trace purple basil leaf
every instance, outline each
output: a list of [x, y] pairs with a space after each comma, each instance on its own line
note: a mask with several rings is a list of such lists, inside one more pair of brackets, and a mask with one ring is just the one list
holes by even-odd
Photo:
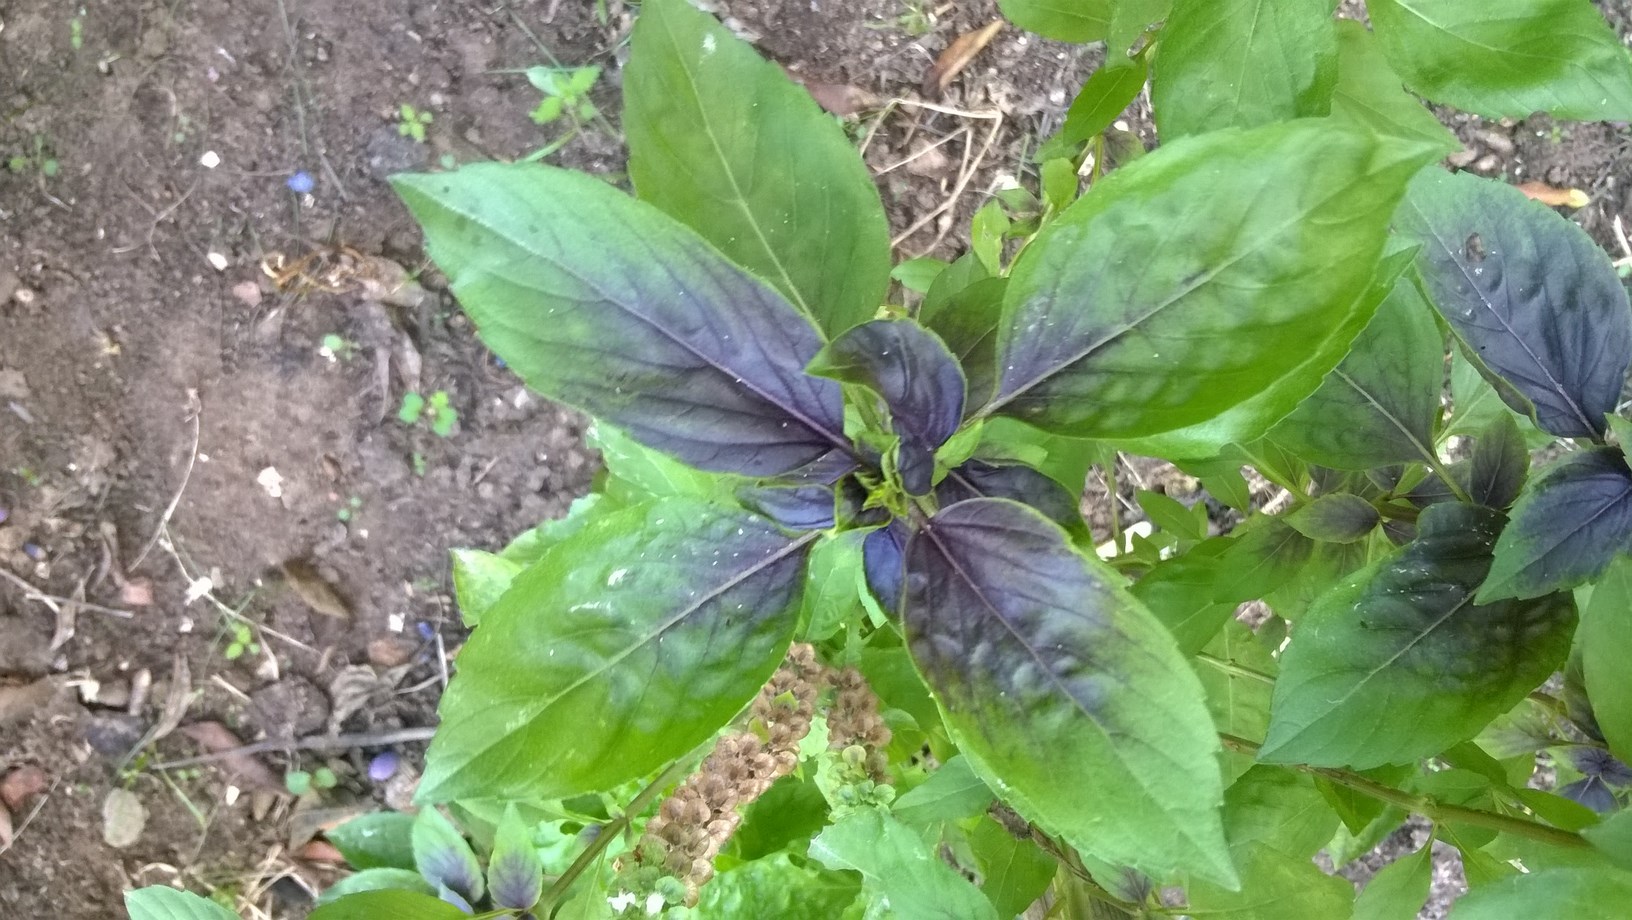
[[777, 480], [784, 483], [802, 485], [831, 485], [857, 469], [857, 462], [854, 456], [844, 450], [835, 449], [796, 469], [778, 476]]
[[868, 534], [863, 542], [863, 565], [868, 587], [885, 610], [893, 614], [899, 611], [903, 586], [904, 554], [909, 534], [907, 524], [898, 520]]
[[444, 883], [438, 887], [438, 898], [444, 902], [452, 905], [467, 915], [474, 915], [474, 909], [467, 899]]
[[416, 867], [422, 877], [435, 886], [453, 890], [469, 900], [480, 900], [484, 890], [480, 867], [475, 854], [456, 828], [435, 807], [424, 807], [416, 818], [412, 830], [412, 845]]
[[889, 409], [893, 429], [901, 440], [898, 463], [902, 483], [910, 494], [923, 495], [930, 491], [934, 470], [934, 451], [957, 431], [963, 415], [966, 382], [957, 360], [939, 338], [912, 320], [874, 320], [848, 330], [825, 347], [808, 366], [809, 373], [864, 387], [879, 395]]
[[494, 907], [525, 911], [531, 909], [541, 897], [544, 868], [542, 860], [533, 843], [532, 832], [513, 804], [508, 806], [496, 832], [493, 850], [489, 860], [487, 879], [490, 899]]
[[1589, 776], [1571, 783], [1559, 789], [1558, 794], [1600, 814], [1605, 814], [1618, 810], [1618, 805], [1614, 794], [1601, 778], [1594, 776]]
[[936, 495], [943, 508], [961, 501], [982, 497], [1011, 499], [1034, 508], [1072, 533], [1086, 533], [1086, 526], [1076, 501], [1062, 485], [1046, 475], [1026, 465], [1017, 463], [996, 463], [973, 458], [949, 473], [936, 488]]
[[784, 527], [796, 530], [817, 530], [831, 528], [835, 522], [835, 497], [833, 487], [828, 485], [783, 485], [772, 482], [741, 487], [736, 496], [747, 507], [773, 520]]
[[[1237, 883], [1218, 814], [1224, 791], [1215, 756], [1218, 743], [1201, 684], [1164, 628], [1105, 565], [1075, 550], [1064, 530], [1032, 509], [1009, 500], [982, 498], [944, 508], [920, 527], [907, 548], [907, 580], [901, 616], [909, 652], [943, 712], [949, 733], [984, 781], [1023, 816], [1094, 857], [1164, 878], [1182, 870], [1227, 885]], [[1061, 783], [1063, 775], [1091, 776], [1091, 783]]]
[[1627, 552], [1632, 541], [1632, 473], [1619, 450], [1593, 449], [1569, 454], [1545, 469], [1526, 488], [1511, 511], [1511, 520], [1495, 546], [1495, 560], [1478, 596], [1481, 603], [1509, 597], [1529, 598], [1580, 585], [1600, 575], [1616, 556]]
[[667, 452], [700, 469], [766, 476], [791, 471], [835, 449], [850, 449], [843, 435], [841, 388], [802, 371], [823, 344], [816, 327], [776, 291], [728, 261], [699, 236], [651, 206], [629, 198], [595, 177], [531, 164], [478, 164], [447, 173], [397, 176], [394, 186], [424, 227], [428, 251], [449, 277], [454, 291], [487, 344], [535, 390], [603, 418], [644, 445]]
[[1395, 219], [1401, 233], [1424, 245], [1416, 260], [1427, 295], [1465, 346], [1465, 352], [1488, 378], [1494, 374], [1509, 384], [1531, 405], [1514, 408], [1532, 414], [1540, 428], [1558, 436], [1599, 438], [1605, 429], [1605, 414], [1614, 410], [1632, 358], [1632, 307], [1610, 261], [1582, 229], [1503, 182], [1425, 169], [1412, 183]]

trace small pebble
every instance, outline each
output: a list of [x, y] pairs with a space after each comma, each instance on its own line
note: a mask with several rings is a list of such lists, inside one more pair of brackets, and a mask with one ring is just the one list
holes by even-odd
[[25, 554], [32, 560], [36, 562], [44, 561], [46, 554], [45, 550], [38, 545], [31, 542], [23, 543], [22, 549]]
[[369, 778], [375, 782], [383, 782], [390, 779], [397, 771], [399, 764], [399, 756], [393, 751], [384, 751], [373, 758], [370, 762], [368, 769]]

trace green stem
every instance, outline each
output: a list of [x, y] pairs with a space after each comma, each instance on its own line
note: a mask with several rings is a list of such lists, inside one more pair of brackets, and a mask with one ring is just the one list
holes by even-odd
[[578, 879], [610, 844], [626, 830], [634, 817], [642, 814], [652, 801], [691, 772], [695, 766], [696, 755], [715, 744], [712, 738], [702, 746], [678, 760], [639, 792], [622, 813], [603, 826], [596, 837], [544, 894], [534, 911], [537, 916], [550, 917], [573, 883]]
[[[1439, 802], [1431, 797], [1412, 793], [1379, 783], [1369, 778], [1347, 770], [1299, 765], [1285, 765], [1290, 768], [1326, 779], [1374, 799], [1420, 815], [1436, 823], [1458, 823], [1495, 830], [1562, 847], [1576, 849], [1591, 849], [1591, 844], [1579, 834], [1516, 816], [1506, 815]], [[1225, 748], [1255, 757], [1261, 746], [1246, 739], [1221, 733], [1219, 737]]]
[[1214, 656], [1204, 652], [1197, 652], [1195, 658], [1227, 674], [1254, 680], [1270, 685], [1274, 685], [1276, 679], [1269, 675]]

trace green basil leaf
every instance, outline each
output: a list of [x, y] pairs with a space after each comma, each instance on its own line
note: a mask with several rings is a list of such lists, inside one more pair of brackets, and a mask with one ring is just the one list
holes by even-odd
[[1353, 920], [1404, 920], [1417, 917], [1427, 899], [1432, 881], [1432, 845], [1425, 845], [1417, 851], [1397, 859], [1377, 872], [1366, 884], [1355, 901]]
[[557, 798], [607, 789], [646, 774], [699, 745], [747, 703], [774, 671], [791, 641], [803, 578], [804, 548], [815, 535], [793, 542], [756, 515], [673, 497], [633, 507], [593, 522], [549, 551], [517, 579], [461, 652], [459, 670], [441, 704], [442, 726], [432, 744], [418, 795], [424, 801], [444, 801], [466, 796]]
[[1312, 463], [1340, 470], [1365, 470], [1396, 463], [1438, 461], [1433, 447], [1435, 425], [1440, 415], [1444, 373], [1444, 340], [1430, 308], [1411, 280], [1401, 279], [1383, 301], [1370, 322], [1356, 339], [1350, 352], [1313, 393], [1267, 435]]
[[939, 857], [918, 834], [883, 811], [863, 808], [840, 819], [811, 841], [809, 856], [830, 869], [860, 871], [867, 887], [877, 892], [888, 903], [892, 915], [903, 920], [997, 920], [997, 912], [977, 888]]
[[1072, 148], [1102, 133], [1114, 123], [1143, 90], [1147, 79], [1147, 66], [1144, 54], [1125, 62], [1109, 61], [1094, 72], [1084, 84], [1070, 106], [1058, 132], [1049, 141], [1039, 157], [1046, 159], [1047, 152]]
[[1446, 502], [1431, 506], [1420, 515], [1418, 537], [1400, 552], [1365, 569], [1320, 598], [1302, 619], [1282, 660], [1270, 726], [1260, 761], [1365, 768], [1432, 755], [1471, 737], [1542, 682], [1565, 659], [1576, 619], [1573, 601], [1567, 594], [1475, 606], [1473, 594], [1491, 566], [1491, 548], [1503, 521], [1499, 511]]
[[384, 868], [411, 869], [415, 866], [412, 844], [413, 816], [399, 812], [377, 812], [358, 816], [324, 834], [351, 866], [357, 869]]
[[193, 893], [164, 886], [152, 886], [125, 892], [124, 900], [131, 920], [238, 920], [237, 915], [223, 906]]
[[1580, 652], [1585, 686], [1596, 722], [1611, 751], [1624, 762], [1632, 762], [1632, 681], [1627, 681], [1627, 665], [1632, 659], [1632, 557], [1622, 556], [1612, 562], [1599, 578], [1582, 612], [1576, 642]]
[[1310, 859], [1291, 856], [1269, 847], [1256, 847], [1242, 866], [1242, 883], [1240, 891], [1230, 891], [1208, 882], [1189, 886], [1187, 913], [1210, 920], [1308, 920], [1319, 917], [1323, 920], [1348, 920], [1354, 896], [1352, 885], [1344, 879], [1326, 875]]
[[1626, 904], [1632, 903], [1632, 873], [1610, 868], [1572, 868], [1522, 874], [1475, 887], [1454, 905], [1452, 920], [1510, 920], [1521, 917], [1554, 917], [1575, 920], [1621, 920], [1625, 915]]
[[1432, 100], [1488, 117], [1526, 118], [1540, 110], [1559, 118], [1583, 120], [1632, 120], [1632, 58], [1592, 5], [1574, 0], [1372, 0], [1368, 5], [1372, 25], [1386, 57], [1412, 90]]
[[1058, 41], [1085, 43], [1105, 38], [1110, 25], [1114, 0], [999, 0], [999, 7], [1005, 17], [1021, 28]]
[[454, 591], [462, 622], [468, 629], [478, 626], [484, 613], [495, 605], [509, 587], [514, 578], [527, 568], [526, 564], [506, 558], [502, 555], [474, 549], [460, 548], [451, 551]]
[[954, 821], [982, 814], [996, 797], [974, 770], [967, 758], [955, 755], [930, 774], [928, 779], [893, 802], [890, 811], [899, 820], [912, 828], [927, 829], [941, 822]]
[[829, 337], [873, 317], [886, 292], [890, 270], [888, 228], [880, 198], [870, 176], [841, 127], [819, 108], [808, 92], [712, 18], [683, 0], [647, 0], [641, 7], [624, 76], [624, 128], [630, 149], [629, 172], [639, 196], [697, 231], [738, 264], [766, 279], [818, 324]]
[[1005, 414], [1060, 435], [1127, 439], [1199, 423], [1267, 389], [1305, 362], [1308, 342], [1323, 340], [1357, 308], [1356, 293], [1370, 282], [1385, 240], [1386, 224], [1411, 174], [1440, 151], [1339, 130], [1324, 121], [1310, 119], [1242, 131], [1232, 129], [1181, 140], [1109, 175], [1039, 235], [1015, 267], [1008, 284], [998, 348], [999, 387], [980, 415]]
[[436, 895], [436, 890], [416, 870], [396, 868], [370, 868], [346, 876], [324, 890], [316, 902], [319, 907], [360, 892], [387, 890], [412, 892], [427, 895]]
[[1366, 537], [1380, 522], [1380, 514], [1371, 503], [1353, 493], [1333, 493], [1316, 497], [1313, 501], [1298, 508], [1286, 516], [1287, 525], [1315, 541], [1337, 543], [1351, 543]]
[[861, 885], [843, 873], [793, 863], [787, 853], [780, 853], [743, 863], [718, 874], [703, 888], [695, 913], [696, 920], [740, 920], [744, 918], [774, 918], [781, 920], [830, 920], [849, 915], [848, 910], [861, 895]]
[[1164, 142], [1227, 127], [1250, 127], [1307, 116], [1324, 116], [1330, 111], [1332, 92], [1337, 79], [1338, 49], [1329, 0], [1175, 0], [1162, 33], [1152, 81], [1151, 100], [1159, 133]]
[[981, 873], [980, 887], [1001, 917], [1019, 917], [1044, 894], [1060, 867], [1056, 859], [1044, 851], [1031, 839], [1019, 839], [990, 817], [982, 817], [969, 834], [970, 846]]
[[1616, 865], [1623, 869], [1632, 870], [1632, 811], [1623, 810], [1607, 817], [1598, 825], [1584, 829], [1581, 833], [1594, 847]]
[[1400, 78], [1390, 68], [1373, 35], [1360, 21], [1340, 20], [1336, 23], [1339, 49], [1338, 78], [1331, 101], [1332, 117], [1367, 127], [1386, 136], [1420, 140], [1439, 147], [1454, 149], [1461, 143], [1418, 99], [1405, 91]]
[[468, 915], [458, 907], [430, 895], [408, 891], [380, 889], [351, 894], [314, 910], [308, 920], [376, 920], [387, 917], [397, 920], [469, 920]]

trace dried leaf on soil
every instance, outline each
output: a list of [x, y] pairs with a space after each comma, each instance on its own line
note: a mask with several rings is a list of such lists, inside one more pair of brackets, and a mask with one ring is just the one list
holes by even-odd
[[46, 774], [39, 766], [26, 765], [8, 772], [0, 782], [0, 800], [7, 809], [18, 810], [31, 798], [46, 791], [48, 787], [48, 780]]
[[303, 797], [295, 805], [288, 819], [287, 845], [291, 851], [299, 852], [319, 835], [326, 833], [371, 810], [373, 805], [366, 803], [329, 807], [316, 807], [310, 797]]
[[[280, 793], [286, 791], [280, 778], [252, 754], [232, 754], [221, 760], [220, 764], [240, 786]], [[181, 727], [181, 733], [197, 742], [211, 753], [221, 753], [241, 747], [242, 743], [238, 736], [220, 722], [204, 721]]]
[[1003, 20], [995, 20], [981, 29], [961, 35], [948, 45], [926, 72], [921, 89], [924, 95], [934, 98], [939, 97], [951, 83], [992, 40], [1002, 28]]
[[820, 107], [831, 114], [841, 117], [850, 117], [878, 106], [880, 100], [876, 95], [852, 84], [842, 84], [801, 81], [807, 90]]
[[9, 848], [14, 839], [13, 824], [11, 813], [6, 807], [0, 805], [0, 851]]
[[387, 637], [370, 641], [367, 650], [367, 656], [370, 663], [376, 666], [390, 668], [406, 664], [412, 659], [415, 649], [415, 645], [405, 640]]
[[133, 845], [140, 837], [148, 817], [147, 811], [137, 796], [128, 790], [116, 788], [108, 793], [103, 806], [103, 840], [109, 847], [120, 849]]
[[290, 560], [281, 567], [287, 581], [298, 597], [313, 611], [323, 615], [348, 620], [351, 615], [350, 607], [332, 586], [309, 563], [299, 560]]
[[125, 581], [120, 587], [120, 593], [121, 601], [124, 606], [137, 607], [144, 607], [153, 605], [153, 584], [150, 578], [138, 577]]
[[1576, 188], [1560, 188], [1538, 181], [1533, 180], [1519, 184], [1516, 188], [1528, 197], [1552, 207], [1566, 207], [1577, 209], [1584, 207], [1591, 202], [1591, 197], [1583, 190]]
[[36, 710], [48, 704], [54, 696], [56, 688], [55, 682], [48, 677], [24, 684], [0, 685], [0, 727], [31, 717]]

